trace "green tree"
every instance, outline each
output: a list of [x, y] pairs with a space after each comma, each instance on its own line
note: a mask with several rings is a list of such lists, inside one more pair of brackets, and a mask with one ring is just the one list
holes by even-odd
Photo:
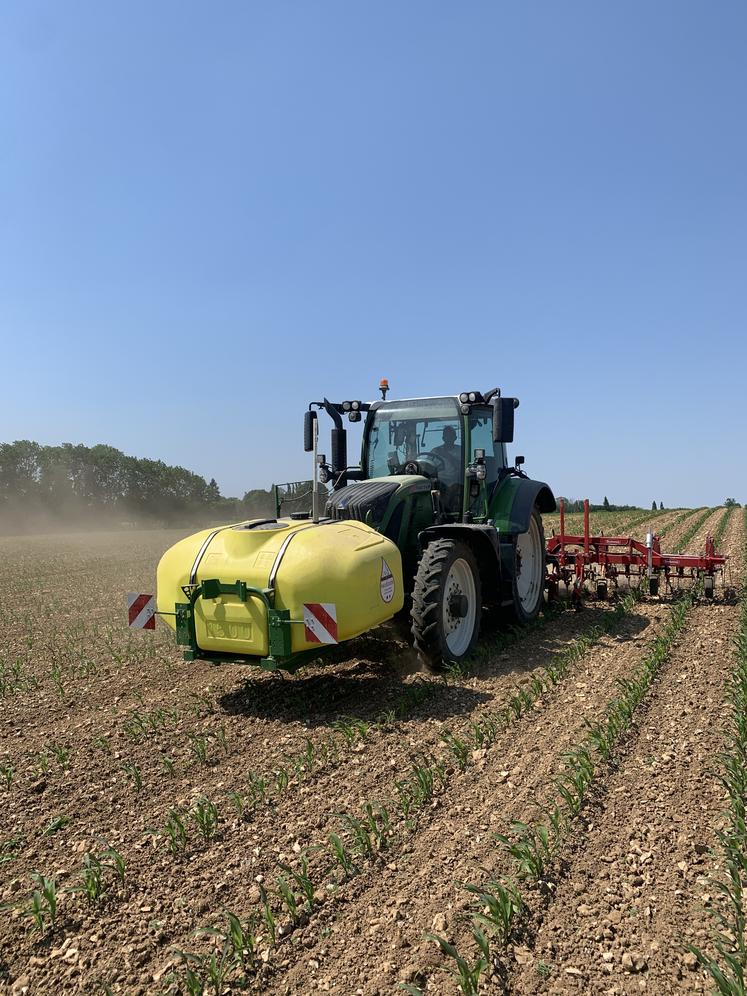
[[605, 496], [603, 502], [603, 506], [605, 510], [609, 510], [610, 506], [610, 504], [607, 496]]
[[740, 503], [739, 503], [733, 498], [727, 498], [724, 503], [725, 507], [741, 507]]
[[655, 500], [652, 503], [652, 507], [651, 505], [652, 510], [657, 510], [657, 504]]

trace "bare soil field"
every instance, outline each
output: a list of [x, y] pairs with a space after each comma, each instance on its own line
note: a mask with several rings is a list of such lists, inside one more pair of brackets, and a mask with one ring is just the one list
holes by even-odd
[[[724, 825], [725, 794], [717, 770], [740, 605], [679, 597], [637, 598], [622, 589], [611, 604], [589, 598], [582, 612], [551, 610], [520, 632], [489, 619], [473, 666], [441, 676], [420, 675], [412, 651], [391, 631], [343, 645], [325, 666], [307, 667], [291, 678], [236, 665], [185, 663], [165, 626], [150, 634], [126, 629], [125, 592], [152, 590], [156, 560], [181, 534], [165, 532], [0, 538], [0, 993], [341, 993], [467, 993], [708, 992], [709, 978], [687, 946], [709, 949], [719, 861], [711, 852]], [[719, 509], [593, 515], [591, 528], [643, 536], [651, 525], [664, 536], [664, 549], [701, 550], [707, 533], [720, 532], [733, 586], [740, 586], [743, 568], [743, 514]], [[552, 800], [573, 764], [585, 765], [579, 743], [591, 760], [575, 811], [568, 799], [539, 875], [518, 874], [516, 856], [528, 830], [553, 811]], [[605, 757], [592, 755], [588, 734], [637, 683], [642, 669], [650, 679]], [[516, 909], [504, 931], [484, 921], [486, 905], [464, 886], [514, 882]], [[456, 954], [473, 970], [474, 988], [459, 970]], [[580, 517], [567, 516], [566, 529], [581, 527]]]

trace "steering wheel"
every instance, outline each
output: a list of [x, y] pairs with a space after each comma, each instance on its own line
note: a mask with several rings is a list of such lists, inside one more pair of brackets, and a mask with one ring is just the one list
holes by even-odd
[[432, 451], [427, 451], [419, 455], [419, 459], [421, 457], [426, 457], [434, 461], [438, 461], [442, 467], [446, 468], [447, 464], [447, 460], [440, 454], [436, 453]]
[[439, 463], [442, 469], [446, 467], [446, 463], [440, 454], [429, 452], [418, 453], [417, 459], [407, 461], [402, 465], [405, 473], [422, 474], [429, 477], [438, 476], [439, 472]]

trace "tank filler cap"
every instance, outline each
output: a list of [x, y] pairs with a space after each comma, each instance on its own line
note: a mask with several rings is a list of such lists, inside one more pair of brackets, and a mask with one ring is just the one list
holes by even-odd
[[274, 519], [272, 520], [262, 520], [240, 524], [232, 528], [242, 531], [247, 530], [266, 531], [288, 529], [288, 524]]

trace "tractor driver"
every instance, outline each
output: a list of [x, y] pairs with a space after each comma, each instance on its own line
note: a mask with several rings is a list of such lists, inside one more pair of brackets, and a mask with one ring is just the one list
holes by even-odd
[[462, 477], [462, 463], [461, 446], [456, 444], [457, 433], [453, 425], [445, 425], [442, 434], [443, 444], [433, 448], [432, 453], [440, 459], [440, 465], [438, 469], [438, 477], [446, 485], [461, 483]]

